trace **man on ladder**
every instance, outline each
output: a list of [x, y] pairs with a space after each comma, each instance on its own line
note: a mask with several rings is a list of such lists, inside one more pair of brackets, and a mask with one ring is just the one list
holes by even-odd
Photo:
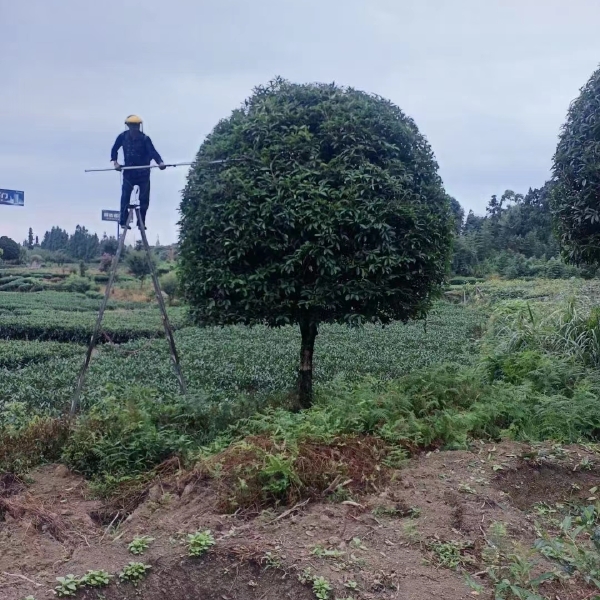
[[[141, 131], [142, 119], [136, 115], [129, 115], [125, 120], [128, 130], [121, 133], [117, 138], [111, 150], [111, 159], [116, 170], [120, 171], [122, 167], [118, 161], [118, 151], [122, 147], [124, 156], [124, 166], [129, 167], [141, 166], [148, 167], [153, 159], [157, 163], [160, 169], [164, 170], [166, 166], [153, 144], [150, 138]], [[129, 228], [127, 221], [128, 219], [131, 194], [135, 186], [139, 186], [139, 198], [141, 218], [145, 226], [150, 197], [150, 169], [128, 169], [123, 172], [123, 176], [120, 215], [120, 227]], [[142, 225], [138, 219], [137, 225], [141, 229]]]
[[[111, 151], [111, 159], [116, 170], [124, 170], [123, 176], [120, 218], [120, 224], [123, 228], [116, 253], [113, 259], [108, 281], [85, 358], [79, 376], [71, 404], [71, 415], [77, 412], [85, 378], [100, 331], [103, 317], [111, 292], [127, 232], [130, 228], [128, 223], [130, 215], [136, 214], [142, 240], [142, 245], [146, 254], [166, 336], [169, 343], [171, 357], [182, 395], [186, 393], [186, 385], [181, 370], [172, 330], [169, 321], [157, 274], [152, 261], [151, 252], [146, 235], [145, 219], [149, 203], [150, 181], [150, 163], [153, 159], [162, 171], [167, 167], [151, 142], [150, 138], [141, 132], [142, 118], [131, 114], [125, 121], [129, 129], [118, 136]], [[131, 193], [136, 184], [139, 188], [139, 205], [131, 203]], [[125, 159], [124, 169], [118, 162], [118, 151], [122, 147]]]

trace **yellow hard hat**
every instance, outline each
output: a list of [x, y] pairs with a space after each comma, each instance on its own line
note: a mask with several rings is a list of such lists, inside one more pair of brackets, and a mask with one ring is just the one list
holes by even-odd
[[141, 117], [132, 114], [128, 116], [125, 120], [125, 124], [142, 124], [142, 121]]

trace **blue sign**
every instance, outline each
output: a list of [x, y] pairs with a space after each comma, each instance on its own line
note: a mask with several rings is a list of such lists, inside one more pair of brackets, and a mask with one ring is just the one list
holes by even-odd
[[102, 220], [105, 221], [113, 221], [117, 222], [120, 221], [120, 213], [119, 211], [109, 210], [102, 210]]
[[22, 191], [0, 189], [0, 205], [7, 205], [24, 206], [24, 192]]

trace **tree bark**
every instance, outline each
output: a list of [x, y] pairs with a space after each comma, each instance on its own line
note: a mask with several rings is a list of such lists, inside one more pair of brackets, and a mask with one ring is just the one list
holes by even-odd
[[312, 405], [313, 395], [313, 355], [315, 339], [318, 333], [317, 323], [313, 322], [308, 316], [300, 321], [300, 327], [302, 339], [300, 358], [300, 367], [298, 377], [298, 409], [304, 409], [308, 408]]

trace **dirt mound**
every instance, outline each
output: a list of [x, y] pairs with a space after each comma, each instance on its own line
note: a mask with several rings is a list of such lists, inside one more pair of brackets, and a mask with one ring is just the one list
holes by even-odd
[[[265, 510], [251, 520], [246, 513], [223, 514], [219, 481], [168, 472], [154, 480], [143, 493], [143, 501], [122, 521], [109, 522], [91, 516], [111, 512], [100, 502], [91, 499], [86, 483], [60, 466], [48, 466], [34, 472], [26, 483], [5, 477], [1, 479], [6, 490], [0, 514], [0, 599], [21, 600], [31, 593], [37, 600], [52, 599], [57, 576], [82, 575], [89, 570], [107, 570], [115, 583], [123, 567], [133, 560], [151, 565], [149, 575], [135, 588], [128, 582], [96, 591], [82, 590], [80, 597], [97, 600], [99, 591], [108, 600], [207, 598], [215, 600], [297, 598], [314, 598], [314, 581], [331, 588], [328, 598], [391, 599], [401, 598], [459, 600], [474, 597], [464, 580], [467, 572], [483, 591], [478, 595], [488, 598], [493, 588], [485, 573], [484, 553], [494, 548], [490, 536], [500, 522], [507, 533], [506, 543], [529, 547], [536, 535], [528, 508], [545, 492], [564, 501], [573, 496], [567, 482], [576, 483], [587, 495], [590, 482], [599, 478], [591, 468], [596, 455], [579, 447], [565, 449], [564, 456], [532, 461], [525, 455], [531, 449], [521, 444], [476, 445], [471, 451], [433, 452], [414, 458], [383, 482], [369, 477], [369, 486], [342, 497], [317, 497], [299, 500], [294, 506]], [[216, 543], [205, 557], [188, 558], [186, 542], [189, 533], [210, 530]], [[564, 600], [592, 597], [590, 588], [576, 582], [568, 584], [549, 583], [545, 591]], [[144, 555], [134, 556], [128, 550], [128, 543], [141, 534], [154, 538]], [[524, 495], [530, 481], [536, 493]]]
[[594, 467], [587, 471], [573, 470], [573, 466], [569, 464], [533, 464], [525, 462], [517, 468], [499, 477], [494, 484], [507, 493], [516, 507], [522, 510], [531, 510], [537, 503], [551, 504], [568, 501], [583, 503], [591, 495], [590, 490], [600, 485], [600, 470]]
[[[106, 600], [165, 600], [188, 600], [192, 599], [213, 600], [313, 600], [313, 594], [296, 579], [288, 577], [283, 572], [263, 569], [259, 563], [239, 561], [232, 557], [210, 556], [200, 561], [194, 561], [190, 559], [174, 560], [159, 560], [152, 565], [151, 574], [136, 587], [129, 584], [114, 585], [102, 591], [102, 597]], [[98, 592], [94, 590], [87, 590], [80, 596], [86, 600], [98, 600]]]

